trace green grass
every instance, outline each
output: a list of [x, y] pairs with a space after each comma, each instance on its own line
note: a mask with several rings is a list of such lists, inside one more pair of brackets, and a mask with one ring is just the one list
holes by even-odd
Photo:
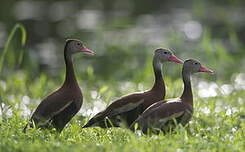
[[[224, 95], [218, 91], [217, 97], [202, 98], [198, 96], [197, 87], [193, 82], [194, 100], [194, 113], [193, 118], [187, 127], [185, 128], [179, 126], [174, 133], [155, 135], [144, 135], [132, 132], [127, 129], [117, 128], [106, 129], [94, 128], [90, 128], [82, 129], [81, 126], [85, 123], [87, 119], [78, 115], [70, 122], [60, 135], [53, 130], [49, 131], [45, 130], [31, 129], [25, 134], [21, 132], [28, 119], [22, 116], [23, 108], [23, 101], [31, 100], [24, 104], [33, 111], [42, 98], [59, 86], [63, 80], [64, 72], [60, 72], [59, 76], [55, 77], [51, 77], [46, 73], [41, 73], [36, 77], [32, 79], [29, 74], [30, 69], [9, 69], [8, 74], [1, 73], [0, 86], [0, 152], [11, 152], [15, 151], [36, 152], [55, 151], [59, 152], [74, 151], [98, 152], [99, 151], [113, 151], [117, 152], [128, 151], [136, 152], [169, 151], [228, 151], [245, 151], [245, 112], [245, 103], [244, 105], [245, 94], [245, 90], [234, 90], [230, 95]], [[93, 100], [100, 100], [109, 103], [116, 97], [136, 91], [140, 91], [139, 84], [143, 86], [143, 90], [151, 87], [153, 78], [150, 53], [143, 54], [143, 46], [140, 46], [142, 62], [135, 67], [128, 66], [130, 62], [136, 60], [135, 55], [131, 56], [129, 52], [124, 52], [123, 48], [116, 46], [107, 51], [121, 53], [121, 57], [126, 56], [128, 60], [125, 62], [115, 61], [115, 65], [123, 63], [116, 73], [111, 72], [116, 68], [106, 68], [108, 75], [104, 76], [99, 74], [93, 64], [88, 65], [75, 66], [78, 80], [83, 91], [84, 97], [83, 109], [86, 104], [92, 106]], [[206, 50], [202, 53], [195, 52], [196, 55], [202, 54], [203, 59], [207, 59], [211, 69], [219, 70], [217, 76], [227, 75], [228, 82], [226, 81], [217, 79], [217, 83], [219, 87], [226, 83], [234, 85], [233, 81], [230, 82], [231, 71], [237, 70], [233, 67], [230, 71], [224, 71], [223, 65], [230, 67], [235, 64], [229, 65], [224, 65], [225, 61], [230, 62], [242, 63], [242, 57], [245, 54], [232, 55], [227, 53], [224, 46], [219, 42], [213, 42], [208, 34], [197, 45], [198, 50]], [[180, 78], [180, 66], [167, 64], [169, 66], [164, 66], [165, 80], [167, 87], [167, 97], [176, 97], [180, 95], [182, 91], [182, 82]], [[195, 77], [205, 76], [213, 81], [215, 76], [202, 74]], [[97, 58], [97, 62], [102, 61], [106, 62], [110, 59], [105, 57], [103, 58]], [[96, 91], [97, 95], [95, 99], [91, 97], [91, 91]], [[170, 71], [172, 67], [176, 67], [174, 74]], [[212, 50], [217, 50], [215, 55], [217, 58], [213, 56]], [[126, 82], [130, 81], [130, 86], [126, 87]], [[78, 71], [81, 67], [85, 69], [84, 71]], [[176, 44], [177, 51], [181, 46]], [[136, 72], [128, 74], [128, 72], [136, 70]], [[241, 73], [238, 69], [235, 73]], [[190, 51], [186, 53], [193, 55]], [[190, 48], [182, 48], [187, 50]], [[130, 47], [129, 50], [134, 50]], [[179, 40], [183, 43], [185, 41]], [[223, 64], [216, 64], [221, 62]], [[172, 75], [176, 78], [175, 80]]]
[[[17, 73], [15, 76], [11, 77], [12, 81], [6, 83], [11, 85], [15, 84], [17, 87], [15, 88], [7, 86], [9, 92], [13, 92], [12, 94], [6, 95], [4, 99], [7, 100], [12, 99], [11, 105], [12, 109], [12, 116], [8, 118], [8, 115], [1, 119], [0, 128], [0, 151], [6, 152], [21, 151], [60, 151], [86, 151], [90, 152], [105, 151], [114, 151], [118, 152], [123, 151], [140, 151], [144, 152], [161, 151], [245, 151], [244, 137], [245, 122], [244, 113], [245, 109], [244, 105], [245, 91], [236, 91], [229, 95], [210, 98], [198, 98], [195, 92], [195, 112], [192, 120], [187, 128], [178, 128], [175, 133], [155, 135], [151, 136], [136, 134], [126, 129], [115, 128], [109, 129], [92, 128], [82, 129], [81, 127], [85, 122], [85, 120], [81, 120], [81, 117], [77, 116], [72, 121], [64, 130], [61, 134], [58, 134], [54, 131], [31, 129], [25, 134], [21, 132], [27, 120], [21, 117], [21, 110], [20, 105], [23, 95], [26, 95], [25, 91], [32, 96], [31, 103], [50, 92], [57, 84], [47, 82], [51, 81], [42, 76], [34, 83], [27, 86], [31, 90], [25, 89], [25, 81], [28, 79], [19, 79], [21, 74]], [[172, 92], [177, 91], [180, 93], [182, 82], [178, 80], [173, 82], [177, 89], [168, 88], [168, 92]], [[108, 96], [108, 92], [102, 88], [97, 89], [102, 90], [99, 94], [102, 98], [102, 100], [109, 100], [112, 98]], [[85, 93], [85, 102], [92, 100], [89, 95]], [[106, 85], [104, 81], [104, 87], [113, 88], [113, 85]], [[32, 108], [34, 108], [37, 103], [32, 103]], [[115, 90], [117, 90], [117, 85], [114, 85]], [[203, 109], [208, 109], [208, 112], [203, 111]], [[168, 87], [171, 81], [167, 81]], [[114, 93], [118, 96], [122, 95]], [[123, 94], [131, 91], [126, 91]], [[93, 90], [94, 88], [89, 88]], [[88, 92], [88, 90], [83, 92]]]

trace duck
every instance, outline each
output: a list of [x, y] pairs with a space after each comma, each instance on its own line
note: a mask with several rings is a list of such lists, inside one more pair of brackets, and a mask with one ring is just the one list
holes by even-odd
[[165, 98], [165, 85], [162, 74], [162, 64], [165, 62], [173, 62], [181, 64], [183, 64], [183, 61], [175, 56], [173, 52], [171, 50], [163, 48], [159, 48], [154, 51], [153, 62], [153, 68], [155, 77], [155, 81], [153, 87], [149, 90], [144, 92], [138, 93], [133, 93], [122, 97], [113, 102], [104, 110], [100, 112], [90, 119], [83, 127], [83, 128], [92, 127], [99, 127], [103, 128], [114, 127], [121, 127], [119, 126], [129, 127], [138, 117], [142, 112], [152, 104], [156, 102]]
[[65, 44], [64, 51], [64, 57], [66, 69], [65, 79], [62, 86], [58, 89], [43, 99], [37, 107], [31, 117], [29, 121], [24, 128], [23, 131], [25, 133], [28, 126], [33, 128], [34, 126], [37, 128], [49, 128], [47, 129], [55, 128], [59, 133], [63, 130], [66, 125], [80, 109], [83, 103], [83, 96], [75, 75], [73, 64], [72, 55], [78, 53], [82, 53], [91, 55], [95, 55], [93, 51], [85, 47], [85, 45], [80, 40], [74, 39], [68, 39]]
[[182, 94], [179, 98], [173, 99], [162, 100], [155, 103], [150, 106], [134, 121], [130, 127], [130, 129], [134, 131], [137, 130], [141, 130], [144, 134], [151, 133], [159, 133], [160, 131], [165, 132], [169, 131], [177, 125], [175, 124], [180, 124], [184, 126], [189, 122], [193, 114], [193, 97], [191, 83], [191, 75], [195, 73], [201, 72], [214, 73], [214, 71], [202, 66], [200, 62], [194, 59], [189, 59], [184, 62], [182, 70], [182, 77], [184, 85], [184, 89]]

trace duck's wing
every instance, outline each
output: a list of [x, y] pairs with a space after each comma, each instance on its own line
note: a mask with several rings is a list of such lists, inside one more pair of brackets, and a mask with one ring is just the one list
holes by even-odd
[[188, 109], [185, 105], [180, 102], [169, 102], [171, 103], [165, 102], [167, 103], [157, 103], [153, 105], [143, 112], [141, 116], [139, 116], [131, 126], [130, 128], [133, 130], [135, 129], [135, 124], [137, 123], [139, 127], [139, 129], [143, 130], [144, 132], [150, 127], [160, 126], [164, 126], [169, 120], [178, 119], [183, 116]]
[[49, 123], [52, 118], [56, 115], [63, 111], [63, 110], [69, 106], [76, 100], [63, 95], [56, 92], [54, 92], [54, 93], [46, 97], [38, 106], [32, 115], [30, 120], [26, 127], [23, 129], [24, 133], [28, 125], [32, 126], [32, 125], [34, 122], [36, 126], [44, 126]]
[[84, 128], [93, 126], [97, 123], [102, 121], [106, 118], [108, 118], [124, 113], [129, 111], [137, 107], [143, 103], [144, 101], [143, 95], [141, 94], [132, 94], [127, 96], [126, 96], [119, 99], [115, 101], [107, 107], [104, 111], [100, 112], [94, 116], [94, 117], [89, 120], [85, 126], [82, 127]]

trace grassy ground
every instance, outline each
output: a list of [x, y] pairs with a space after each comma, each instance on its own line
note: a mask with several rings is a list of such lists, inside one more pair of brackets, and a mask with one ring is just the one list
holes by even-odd
[[[0, 127], [0, 151], [4, 152], [21, 151], [60, 151], [97, 151], [133, 151], [131, 152], [140, 151], [144, 152], [161, 151], [245, 151], [245, 136], [244, 132], [245, 126], [244, 105], [245, 91], [236, 91], [231, 94], [209, 98], [199, 98], [195, 92], [195, 108], [194, 117], [187, 128], [180, 127], [173, 133], [148, 136], [133, 133], [126, 129], [115, 128], [109, 129], [92, 128], [82, 129], [81, 128], [85, 121], [78, 116], [67, 126], [61, 134], [57, 134], [54, 130], [50, 131], [31, 129], [25, 134], [21, 132], [26, 121], [21, 115], [23, 108], [19, 105], [23, 104], [12, 104], [12, 110], [11, 112], [7, 110], [5, 117], [2, 116]], [[11, 85], [22, 86], [23, 84], [23, 88], [17, 88], [6, 86], [7, 90], [15, 93], [7, 97], [15, 101], [23, 102], [23, 94], [25, 91], [25, 80], [20, 78], [17, 73], [17, 76], [13, 76], [7, 84]], [[35, 94], [35, 96], [41, 96], [46, 93], [39, 94], [38, 88], [42, 89], [46, 88], [41, 84], [49, 84], [42, 76], [37, 82], [40, 82], [37, 84], [30, 84], [29, 86], [31, 94]], [[180, 92], [182, 83], [179, 80], [172, 82], [179, 89], [172, 89], [168, 88], [168, 92]], [[102, 99], [106, 100], [108, 91], [101, 93]], [[56, 85], [51, 83], [48, 87], [47, 92]], [[166, 83], [169, 84], [170, 80]], [[10, 113], [12, 113], [10, 118]]]
[[[114, 65], [123, 63], [119, 69], [109, 68], [110, 64], [103, 67], [110, 70], [108, 79], [102, 78], [100, 74], [95, 74], [101, 67], [97, 64], [94, 69], [86, 65], [82, 65], [85, 71], [79, 71], [81, 66], [76, 66], [76, 70], [79, 82], [84, 94], [84, 104], [81, 111], [64, 130], [60, 135], [54, 131], [31, 129], [25, 134], [21, 132], [30, 114], [29, 109], [33, 110], [42, 98], [59, 86], [63, 79], [63, 72], [57, 77], [51, 77], [46, 73], [39, 73], [37, 77], [32, 78], [30, 74], [34, 69], [9, 70], [3, 70], [6, 72], [0, 75], [0, 100], [0, 152], [4, 152], [23, 151], [28, 152], [37, 151], [55, 151], [59, 152], [72, 151], [85, 151], [89, 152], [108, 151], [112, 151], [119, 152], [124, 151], [141, 152], [164, 151], [233, 151], [245, 151], [245, 113], [244, 115], [245, 107], [244, 103], [245, 95], [245, 91], [241, 88], [244, 83], [244, 77], [241, 77], [239, 81], [234, 78], [230, 78], [231, 73], [238, 74], [241, 72], [234, 67], [242, 63], [242, 53], [230, 55], [222, 44], [214, 42], [210, 39], [204, 36], [203, 40], [196, 46], [197, 50], [206, 50], [203, 52], [196, 52], [196, 56], [203, 55], [199, 58], [205, 59], [209, 68], [214, 69], [217, 73], [216, 77], [223, 78], [215, 83], [213, 77], [203, 74], [217, 86], [216, 90], [209, 90], [208, 93], [213, 92], [217, 94], [213, 97], [206, 98], [199, 96], [200, 89], [209, 89], [204, 84], [198, 87], [198, 83], [193, 83], [194, 99], [194, 115], [192, 120], [186, 128], [178, 127], [176, 131], [168, 134], [152, 135], [143, 135], [138, 133], [134, 133], [126, 129], [116, 128], [107, 129], [93, 128], [82, 129], [81, 127], [88, 119], [81, 116], [89, 109], [111, 102], [116, 97], [132, 92], [145, 90], [151, 87], [153, 77], [151, 63], [151, 54], [146, 54], [147, 57], [135, 67], [131, 67], [129, 63], [136, 59], [135, 55], [127, 56], [127, 62], [124, 60], [110, 60], [116, 64]], [[167, 97], [176, 97], [180, 95], [182, 91], [182, 82], [179, 77], [181, 66], [173, 65], [169, 65], [164, 68], [167, 90]], [[234, 89], [225, 93], [221, 90], [225, 83]], [[174, 72], [175, 80], [170, 76], [172, 67], [179, 67]], [[114, 57], [113, 56], [104, 59], [99, 58], [97, 62], [103, 63]], [[117, 50], [119, 54], [124, 52], [114, 47], [110, 50]], [[184, 48], [189, 56], [192, 52], [187, 52], [189, 48]], [[181, 46], [176, 44], [177, 51]], [[219, 50], [213, 54], [212, 50]], [[133, 70], [137, 72], [128, 73]], [[124, 56], [128, 54], [120, 54]], [[227, 75], [226, 77], [220, 77]], [[133, 54], [134, 52], [128, 53]]]

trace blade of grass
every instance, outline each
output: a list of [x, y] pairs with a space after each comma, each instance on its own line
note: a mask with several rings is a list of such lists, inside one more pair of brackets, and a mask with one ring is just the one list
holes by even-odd
[[24, 51], [23, 47], [25, 46], [26, 42], [26, 38], [27, 36], [25, 27], [21, 24], [18, 23], [18, 25], [17, 23], [11, 31], [4, 46], [3, 52], [1, 56], [0, 57], [0, 74], [2, 71], [2, 69], [6, 53], [7, 53], [10, 43], [14, 36], [17, 31], [20, 30], [21, 34], [21, 48], [22, 46], [20, 54], [18, 61], [18, 66], [21, 62], [23, 57]]

